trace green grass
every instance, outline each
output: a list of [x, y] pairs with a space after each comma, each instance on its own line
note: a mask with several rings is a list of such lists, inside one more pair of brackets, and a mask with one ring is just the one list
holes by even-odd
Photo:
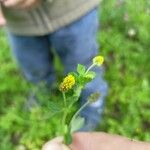
[[[150, 64], [148, 63], [150, 59], [149, 49], [149, 45], [150, 37], [148, 33], [150, 30], [150, 18], [148, 13], [146, 13], [149, 5], [148, 1], [131, 1], [129, 0], [117, 6], [115, 1], [104, 2], [102, 6], [102, 17], [101, 19], [102, 25], [100, 36], [98, 36], [99, 41], [101, 45], [102, 52], [106, 58], [106, 78], [108, 81], [110, 88], [109, 95], [106, 104], [105, 115], [103, 125], [103, 130], [111, 133], [118, 133], [129, 137], [138, 139], [143, 140], [150, 140], [150, 122], [148, 118], [150, 117], [149, 105], [150, 95], [150, 89], [149, 85], [150, 77]], [[127, 34], [130, 29], [134, 29], [136, 33], [135, 36], [131, 37]], [[125, 20], [125, 15], [128, 16], [128, 20]]]
[[[150, 30], [150, 12], [149, 8], [150, 4], [148, 0], [143, 1], [141, 0], [134, 1], [128, 0], [124, 3], [119, 3], [115, 0], [108, 1], [104, 0], [101, 5], [101, 32], [98, 33], [98, 41], [101, 47], [101, 52], [105, 57], [106, 60], [105, 65], [106, 70], [105, 77], [107, 79], [109, 86], [109, 92], [106, 103], [103, 120], [102, 121], [99, 130], [117, 134], [124, 135], [130, 138], [133, 138], [145, 141], [150, 141], [150, 99], [150, 66], [149, 59], [150, 61], [149, 44], [150, 38], [149, 34]], [[23, 102], [28, 95], [28, 91], [31, 87], [31, 85], [25, 81], [16, 65], [12, 60], [9, 46], [6, 38], [4, 35], [3, 31], [0, 31], [0, 104], [0, 113], [1, 117], [0, 122], [0, 144], [1, 150], [9, 150], [16, 149], [17, 146], [24, 145], [32, 150], [39, 150], [42, 144], [54, 135], [54, 133], [57, 122], [51, 120], [46, 112], [49, 109], [35, 109], [30, 114], [22, 111], [23, 107]], [[128, 33], [130, 29], [134, 29], [135, 35], [130, 37]], [[53, 97], [58, 99], [59, 97]]]

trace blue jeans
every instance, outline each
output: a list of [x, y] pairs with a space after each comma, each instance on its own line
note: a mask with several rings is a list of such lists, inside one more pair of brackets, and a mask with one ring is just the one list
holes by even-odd
[[[39, 83], [37, 82], [45, 81], [51, 85], [55, 80], [55, 70], [53, 64], [53, 57], [52, 48], [54, 48], [64, 66], [65, 73], [75, 70], [78, 63], [83, 64], [89, 66], [93, 57], [98, 54], [98, 48], [96, 40], [96, 35], [98, 27], [98, 22], [97, 9], [94, 9], [78, 20], [69, 25], [62, 28], [53, 33], [41, 36], [24, 36], [14, 35], [13, 33], [9, 33], [10, 42], [12, 49], [17, 61], [25, 75], [27, 79], [34, 83]], [[98, 68], [94, 71], [96, 71], [98, 75], [91, 83], [87, 84], [86, 88], [83, 92], [81, 98], [81, 103], [85, 102], [89, 94], [95, 92], [101, 92], [101, 99], [95, 103], [85, 109], [85, 110], [80, 114], [86, 118], [89, 118], [96, 122], [99, 122], [101, 111], [102, 113], [103, 107], [104, 97], [106, 96], [107, 90], [107, 85], [103, 78], [103, 73], [102, 68]]]

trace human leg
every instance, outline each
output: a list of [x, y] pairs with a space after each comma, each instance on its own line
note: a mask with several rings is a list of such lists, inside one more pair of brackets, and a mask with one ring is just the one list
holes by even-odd
[[[55, 80], [55, 74], [53, 66], [53, 55], [50, 50], [50, 44], [48, 39], [47, 36], [35, 36], [30, 37], [24, 36], [18, 36], [11, 33], [8, 34], [10, 42], [10, 43], [13, 53], [14, 56], [20, 68], [24, 74], [26, 78], [26, 79], [35, 84], [35, 88], [29, 90], [29, 96], [26, 102], [25, 103], [25, 108], [28, 110], [32, 109], [32, 107], [43, 104], [42, 100], [38, 98], [38, 92], [36, 91], [44, 92], [45, 97], [47, 95], [45, 94], [50, 94], [50, 89]], [[49, 88], [46, 87], [50, 86], [49, 87]], [[36, 89], [36, 90], [33, 89], [37, 88]]]
[[18, 36], [11, 33], [9, 33], [9, 38], [11, 47], [14, 55], [17, 61], [17, 62], [24, 74], [27, 79], [28, 80], [34, 83], [45, 82], [51, 83], [53, 82], [55, 77], [54, 73], [53, 62], [53, 56], [50, 50], [50, 44], [48, 39], [47, 36], [32, 36], [34, 37], [26, 36]]

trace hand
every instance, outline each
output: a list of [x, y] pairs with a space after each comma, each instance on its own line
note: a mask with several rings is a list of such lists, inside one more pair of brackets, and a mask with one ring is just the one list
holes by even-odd
[[28, 9], [32, 8], [36, 6], [40, 3], [41, 0], [0, 0], [4, 6], [9, 8], [24, 9]]
[[[145, 142], [133, 141], [132, 141], [128, 139], [117, 135], [113, 135], [99, 132], [86, 133], [82, 132], [83, 133], [75, 133], [73, 136], [73, 143], [69, 146], [71, 149], [72, 150], [109, 150], [150, 150], [150, 143]], [[58, 140], [57, 138], [49, 142], [45, 145], [44, 146], [42, 150], [70, 150], [65, 148], [63, 144], [63, 140], [62, 138]]]
[[6, 23], [6, 22], [5, 18], [1, 9], [1, 4], [0, 6], [0, 27], [4, 26]]

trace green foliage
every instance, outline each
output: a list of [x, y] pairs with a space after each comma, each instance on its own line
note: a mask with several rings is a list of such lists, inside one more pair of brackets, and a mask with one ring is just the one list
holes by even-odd
[[[98, 40], [101, 44], [101, 52], [105, 57], [106, 72], [105, 77], [108, 82], [109, 86], [109, 94], [107, 99], [106, 104], [103, 120], [101, 124], [100, 130], [103, 130], [112, 133], [124, 135], [130, 138], [149, 141], [150, 126], [150, 122], [148, 118], [150, 117], [149, 105], [150, 95], [150, 64], [149, 45], [150, 37], [148, 34], [150, 31], [150, 23], [149, 8], [150, 4], [148, 0], [142, 1], [141, 0], [133, 1], [129, 0], [125, 1], [121, 1], [113, 0], [111, 1], [103, 1], [101, 5], [101, 15], [102, 13], [101, 22], [101, 29], [100, 36], [98, 36]], [[134, 29], [135, 33], [132, 37], [129, 33], [130, 29]]]
[[[105, 77], [109, 85], [109, 91], [107, 99], [103, 118], [99, 130], [117, 134], [124, 135], [128, 137], [146, 141], [150, 141], [150, 106], [149, 102], [150, 98], [150, 65], [149, 44], [150, 38], [149, 33], [150, 31], [149, 0], [135, 0], [137, 1], [129, 0], [124, 1], [114, 0], [103, 0], [101, 7], [101, 32], [99, 32], [97, 37], [101, 47], [100, 51], [105, 58], [105, 66], [106, 70]], [[11, 56], [7, 40], [2, 31], [0, 31], [0, 150], [14, 150], [20, 147], [25, 147], [31, 150], [40, 150], [42, 144], [54, 136], [59, 134], [54, 132], [58, 130], [59, 124], [56, 117], [52, 117], [48, 102], [40, 109], [35, 109], [30, 112], [24, 112], [23, 107], [27, 97], [28, 91], [32, 86], [23, 79], [14, 62], [12, 62]], [[56, 90], [55, 95], [50, 98], [55, 101], [62, 99]], [[130, 29], [134, 29], [136, 35], [132, 36], [128, 33]], [[72, 100], [67, 100], [69, 104]]]
[[[79, 118], [79, 113], [88, 105], [93, 102], [94, 102], [98, 99], [100, 95], [94, 93], [84, 105], [77, 109], [77, 111], [72, 114], [71, 112], [71, 111], [74, 106], [74, 105], [79, 99], [82, 91], [85, 87], [87, 83], [93, 80], [97, 73], [90, 71], [93, 67], [97, 66], [97, 64], [92, 62], [91, 66], [90, 67], [86, 69], [86, 67], [80, 64], [77, 65], [77, 69], [76, 72], [72, 72], [67, 75], [60, 84], [60, 91], [62, 92], [63, 98], [63, 102], [64, 100], [62, 107], [59, 107], [57, 103], [59, 102], [50, 102], [51, 110], [55, 111], [53, 112], [60, 111], [62, 112], [62, 116], [57, 120], [61, 120], [60, 135], [62, 135], [64, 137], [66, 145], [67, 144], [71, 144], [70, 142], [72, 141], [71, 136], [72, 133], [76, 131], [83, 127], [84, 123], [84, 118], [80, 117]], [[70, 115], [71, 113], [72, 115], [72, 117], [70, 117]], [[101, 62], [100, 66], [102, 64]], [[68, 118], [69, 115], [69, 120]]]
[[83, 118], [79, 116], [78, 117], [74, 119], [71, 123], [71, 133], [73, 133], [78, 130], [82, 128], [80, 127], [83, 127], [84, 123], [84, 118]]
[[86, 67], [80, 64], [78, 64], [77, 69], [78, 74], [80, 75], [84, 75], [86, 71]]
[[89, 70], [95, 66], [96, 65], [91, 65], [87, 70], [86, 67], [80, 64], [78, 64], [77, 69], [77, 73], [73, 73], [74, 77], [75, 76], [77, 84], [81, 86], [79, 87], [82, 87], [83, 88], [86, 84], [94, 79], [96, 75], [95, 72]]

